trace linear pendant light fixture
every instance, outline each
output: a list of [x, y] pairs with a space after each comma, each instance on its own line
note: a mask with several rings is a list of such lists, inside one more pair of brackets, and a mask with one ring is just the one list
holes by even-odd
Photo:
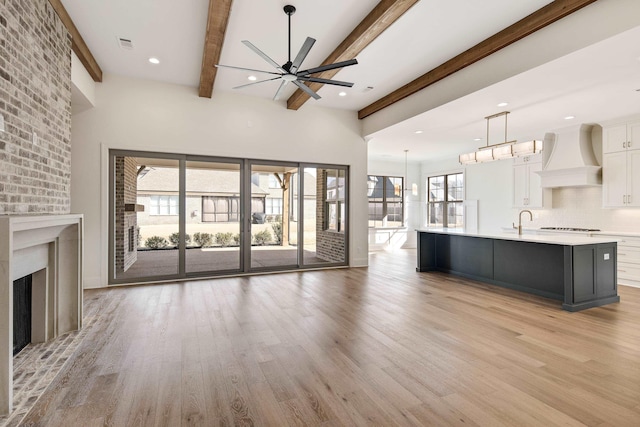
[[[542, 141], [535, 140], [518, 143], [515, 140], [507, 141], [507, 116], [511, 112], [506, 111], [485, 117], [487, 124], [487, 131], [486, 146], [478, 148], [475, 152], [459, 155], [459, 162], [462, 164], [468, 164], [479, 163], [516, 157], [538, 153], [543, 149]], [[504, 116], [504, 142], [489, 145], [489, 138], [490, 120]]]

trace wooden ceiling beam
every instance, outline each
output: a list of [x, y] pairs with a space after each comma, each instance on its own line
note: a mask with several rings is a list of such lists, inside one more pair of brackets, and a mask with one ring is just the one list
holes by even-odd
[[215, 65], [219, 62], [231, 9], [232, 0], [210, 0], [209, 5], [207, 25], [201, 71], [199, 89], [199, 97], [211, 98], [215, 79], [217, 72]]
[[[326, 65], [351, 59], [355, 57], [367, 46], [395, 22], [401, 16], [419, 0], [381, 0], [375, 7], [323, 62], [321, 65]], [[287, 101], [287, 109], [298, 110], [310, 97], [307, 93], [298, 88]], [[316, 76], [327, 79], [331, 79], [341, 69], [336, 69], [322, 73]], [[309, 83], [308, 86], [316, 92], [324, 85], [319, 83]]]
[[72, 41], [72, 51], [76, 54], [87, 71], [95, 82], [102, 82], [102, 71], [79, 32], [66, 10], [62, 4], [61, 0], [49, 0], [49, 2], [71, 35]]
[[556, 0], [483, 41], [403, 86], [359, 111], [358, 115], [359, 119], [363, 119], [445, 78], [490, 55], [588, 5], [598, 0]]

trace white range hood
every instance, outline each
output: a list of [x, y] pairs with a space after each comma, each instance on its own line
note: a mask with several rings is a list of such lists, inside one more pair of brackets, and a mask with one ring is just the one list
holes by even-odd
[[582, 124], [559, 130], [554, 133], [546, 133], [544, 143], [545, 150], [551, 147], [551, 152], [548, 160], [541, 171], [537, 172], [541, 177], [541, 187], [546, 188], [569, 187], [598, 186], [602, 184], [601, 167], [596, 156], [596, 152], [601, 153], [601, 126]]

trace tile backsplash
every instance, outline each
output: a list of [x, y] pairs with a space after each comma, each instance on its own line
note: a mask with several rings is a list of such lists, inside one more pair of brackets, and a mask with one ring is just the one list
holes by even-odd
[[553, 189], [553, 198], [552, 209], [533, 210], [535, 220], [531, 223], [526, 222], [523, 226], [537, 228], [545, 226], [591, 228], [596, 228], [606, 231], [617, 231], [640, 232], [640, 208], [602, 209], [602, 187], [568, 187]]

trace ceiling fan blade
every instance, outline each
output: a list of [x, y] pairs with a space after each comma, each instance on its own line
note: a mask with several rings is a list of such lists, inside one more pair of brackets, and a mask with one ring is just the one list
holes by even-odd
[[278, 70], [283, 73], [287, 73], [287, 71], [285, 70], [278, 64], [263, 52], [250, 42], [247, 40], [243, 40], [242, 43], [244, 44], [260, 56], [266, 61]]
[[290, 71], [293, 74], [295, 74], [308, 54], [310, 50], [314, 44], [316, 40], [310, 37], [307, 37], [304, 43], [293, 62]]
[[298, 80], [294, 80], [293, 83], [310, 96], [317, 100], [321, 98], [320, 96], [306, 85]]
[[261, 70], [247, 68], [231, 66], [219, 64], [216, 64], [215, 67], [219, 67], [235, 69], [239, 70], [256, 72], [270, 74], [277, 75], [281, 75], [281, 73], [272, 72]]
[[338, 68], [354, 65], [358, 63], [356, 59], [352, 59], [350, 60], [344, 61], [336, 63], [317, 67], [306, 70], [301, 71], [296, 73], [297, 76], [305, 76]]
[[352, 87], [354, 83], [347, 82], [327, 79], [311, 77], [298, 76], [298, 80], [313, 82], [317, 83], [328, 84], [347, 87]]
[[276, 80], [281, 78], [281, 76], [277, 76], [279, 77], [276, 77], [264, 80], [254, 82], [238, 86], [234, 87], [233, 88], [233, 89], [237, 89], [242, 88], [253, 85], [269, 81]]
[[278, 100], [281, 95], [282, 92], [287, 85], [288, 81], [284, 80], [283, 80], [277, 91], [274, 96], [273, 100], [276, 101]]

